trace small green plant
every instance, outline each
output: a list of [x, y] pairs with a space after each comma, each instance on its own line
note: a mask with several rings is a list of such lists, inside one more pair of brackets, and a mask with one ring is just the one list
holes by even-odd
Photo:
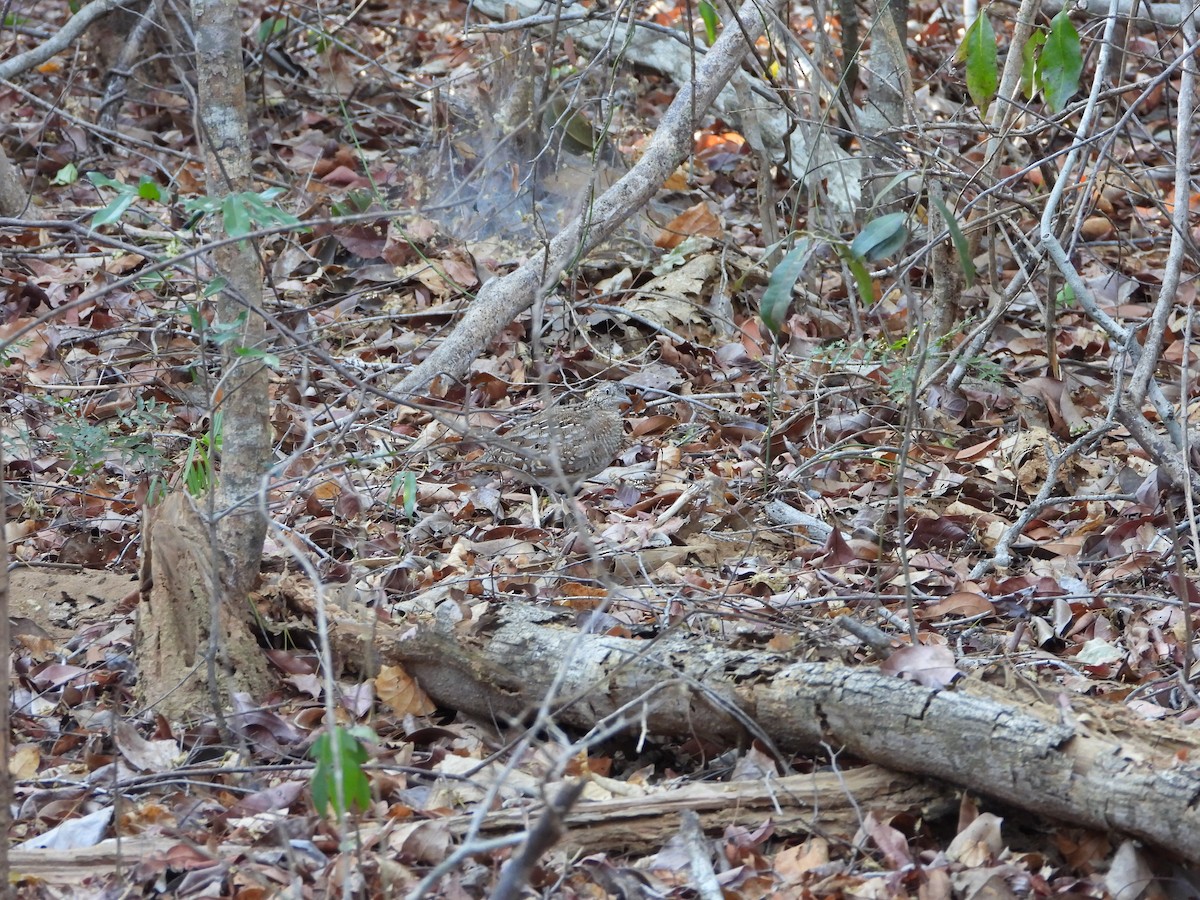
[[[187, 309], [189, 320], [194, 330], [206, 340], [210, 340], [217, 346], [224, 346], [240, 338], [244, 330], [248, 315], [244, 310], [233, 322], [221, 324], [207, 322], [198, 306], [189, 305]], [[258, 348], [234, 345], [234, 354], [247, 359], [258, 359], [272, 369], [279, 369], [281, 362], [277, 355]], [[209, 286], [218, 285], [218, 291], [225, 283], [219, 279], [214, 279]]]
[[55, 423], [53, 428], [56, 440], [56, 448], [70, 463], [68, 470], [70, 474], [80, 476], [88, 475], [103, 465], [105, 455], [109, 445], [109, 431], [102, 426], [88, 423], [77, 417], [72, 417], [68, 412], [67, 417]]
[[166, 463], [162, 453], [154, 443], [154, 437], [169, 417], [165, 404], [138, 397], [133, 408], [120, 411], [115, 418], [97, 422], [88, 421], [75, 403], [64, 399], [54, 399], [49, 401], [59, 414], [53, 428], [56, 451], [70, 461], [69, 473], [83, 477], [93, 473], [114, 457], [126, 465], [156, 474], [163, 470]]
[[[789, 236], [787, 240], [795, 239], [794, 245], [773, 269], [759, 306], [760, 320], [775, 337], [781, 332], [797, 281], [816, 254], [827, 246], [832, 247], [849, 269], [863, 303], [875, 302], [874, 288], [867, 264], [878, 262], [903, 249], [909, 237], [908, 213], [898, 212], [880, 216], [868, 221], [850, 244], [838, 239], [818, 240], [806, 235]], [[771, 247], [769, 253], [779, 248]]]
[[411, 471], [405, 471], [394, 475], [388, 499], [390, 505], [397, 505], [398, 499], [405, 518], [412, 522], [416, 511], [417, 491], [417, 485], [415, 473]]
[[78, 170], [74, 163], [68, 163], [57, 171], [51, 182], [52, 185], [59, 186], [63, 186], [75, 184], [78, 180], [79, 176]]
[[771, 274], [768, 284], [760, 302], [759, 315], [764, 324], [771, 333], [778, 336], [780, 332], [792, 299], [792, 293], [796, 282], [813, 256], [815, 248], [812, 240], [807, 237], [800, 237], [794, 246], [775, 267]]
[[273, 201], [284, 192], [284, 188], [272, 187], [260, 192], [245, 191], [216, 198], [206, 196], [186, 199], [183, 204], [193, 226], [206, 215], [221, 214], [226, 234], [233, 238], [243, 237], [255, 230], [280, 225], [302, 232], [309, 230], [302, 227], [299, 218], [273, 205]]
[[336, 200], [331, 204], [331, 214], [336, 217], [356, 215], [370, 211], [373, 205], [379, 200], [377, 192], [362, 188], [350, 190], [342, 199]]
[[216, 453], [220, 452], [222, 437], [222, 413], [215, 414], [213, 427], [210, 431], [191, 441], [183, 468], [183, 479], [185, 487], [192, 496], [199, 497], [207, 491], [214, 481], [214, 443]]
[[119, 221], [128, 209], [139, 200], [163, 202], [165, 195], [161, 186], [148, 176], [143, 176], [135, 186], [123, 183], [97, 172], [89, 172], [87, 176], [89, 181], [97, 187], [107, 188], [116, 192], [116, 196], [102, 209], [95, 213], [90, 226], [95, 228]]
[[24, 338], [16, 341], [8, 342], [0, 342], [0, 366], [6, 367], [12, 365], [14, 362], [15, 351], [26, 349], [32, 345], [32, 339], [28, 338]]
[[897, 403], [905, 402], [911, 389], [914, 376], [914, 366], [909, 357], [910, 347], [917, 334], [913, 331], [889, 341], [882, 338], [869, 342], [850, 344], [845, 341], [833, 341], [814, 356], [814, 360], [823, 364], [833, 371], [852, 369], [859, 371], [873, 369], [880, 373], [885, 391]]
[[369, 757], [360, 734], [372, 732], [361, 727], [348, 729], [336, 725], [316, 739], [309, 752], [316, 763], [310, 782], [314, 808], [318, 814], [324, 815], [331, 810], [337, 817], [354, 810], [367, 811], [370, 801], [370, 786], [363, 767]]
[[271, 40], [286, 34], [288, 27], [288, 20], [283, 17], [270, 17], [263, 20], [260, 24], [257, 33], [257, 38], [260, 45], [265, 45]]
[[[1080, 36], [1070, 20], [1068, 8], [1064, 6], [1052, 19], [1048, 30], [1040, 29], [1032, 33], [1028, 42], [1021, 48], [1023, 64], [1021, 86], [1029, 100], [1040, 92], [1050, 112], [1060, 113], [1078, 89], [1083, 66], [1083, 59]], [[999, 50], [994, 30], [987, 14], [982, 12], [966, 31], [956, 56], [957, 61], [966, 63], [966, 80], [968, 92], [984, 117], [996, 95], [999, 83]]]
[[[281, 225], [299, 232], [307, 231], [296, 216], [281, 209], [272, 202], [284, 192], [284, 188], [272, 187], [260, 192], [245, 191], [218, 198], [204, 196], [185, 199], [182, 204], [189, 217], [189, 227], [194, 227], [204, 216], [217, 214], [221, 216], [226, 233], [233, 238], [243, 237], [255, 230]], [[139, 200], [160, 203], [167, 202], [168, 196], [163, 187], [145, 175], [134, 185], [124, 183], [97, 172], [91, 172], [86, 176], [95, 186], [115, 191], [115, 197], [92, 217], [92, 228], [116, 222]]]
[[1002, 381], [1006, 373], [1004, 367], [992, 359], [982, 356], [973, 356], [967, 363], [967, 370], [976, 377], [990, 383], [998, 383]]

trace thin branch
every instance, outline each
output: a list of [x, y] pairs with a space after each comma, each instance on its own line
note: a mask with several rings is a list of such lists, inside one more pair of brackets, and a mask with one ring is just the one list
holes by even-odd
[[90, 4], [71, 17], [52, 37], [41, 44], [7, 61], [0, 64], [0, 80], [9, 80], [48, 60], [65, 49], [78, 38], [99, 18], [115, 9], [124, 6], [128, 0], [94, 0]]
[[587, 779], [578, 779], [562, 786], [551, 802], [547, 804], [539, 820], [529, 832], [524, 845], [502, 868], [496, 887], [491, 894], [491, 900], [508, 900], [519, 897], [528, 883], [530, 874], [540, 858], [555, 846], [565, 831], [565, 818], [580, 797], [587, 783]]

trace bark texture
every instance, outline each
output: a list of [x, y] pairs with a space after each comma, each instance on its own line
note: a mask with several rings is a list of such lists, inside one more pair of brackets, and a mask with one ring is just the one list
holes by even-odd
[[4, 151], [0, 147], [0, 215], [11, 217], [18, 217], [24, 212], [28, 199], [27, 191], [16, 168], [11, 163]]
[[[269, 371], [260, 359], [244, 355], [246, 350], [265, 350], [267, 343], [265, 320], [262, 314], [262, 271], [259, 257], [249, 242], [225, 243], [214, 250], [216, 269], [227, 282], [217, 301], [218, 328], [237, 328], [236, 337], [223, 343], [222, 381], [218, 409], [223, 419], [220, 472], [216, 490], [216, 505], [222, 517], [217, 526], [218, 542], [226, 566], [223, 578], [227, 599], [242, 602], [257, 576], [267, 525], [258, 501], [269, 459]], [[209, 196], [227, 195], [253, 189], [240, 23], [236, 0], [193, 0], [202, 139], [205, 143]]]
[[[213, 267], [225, 284], [217, 299], [216, 326], [222, 337], [222, 381], [214, 393], [215, 410], [220, 419], [220, 470], [204, 519], [186, 496], [176, 497], [151, 517], [150, 570], [153, 574], [138, 651], [140, 672], [151, 674], [142, 688], [143, 700], [166, 703], [165, 709], [177, 716], [206, 707], [205, 698], [223, 705], [237, 689], [260, 697], [271, 685], [268, 669], [251, 631], [249, 593], [258, 575], [267, 523], [258, 500], [269, 461], [269, 372], [259, 359], [244, 352], [266, 347], [266, 330], [262, 314], [262, 273], [258, 255], [247, 241], [224, 243], [213, 250]], [[200, 136], [205, 148], [210, 196], [230, 195], [253, 188], [238, 4], [233, 0], [194, 0]], [[202, 662], [209, 662], [201, 679], [187, 678]]]
[[153, 585], [143, 597], [138, 610], [139, 700], [176, 721], [211, 705], [210, 671], [216, 675], [218, 702], [225, 702], [232, 693], [244, 691], [259, 696], [265, 689], [259, 667], [243, 662], [262, 660], [262, 653], [246, 622], [249, 604], [213, 603], [214, 596], [219, 596], [220, 574], [213, 554], [210, 527], [187, 493], [176, 493], [148, 512], [143, 534], [143, 582]]
[[[850, 841], [860, 830], [864, 806], [883, 819], [890, 812], [920, 811], [924, 817], [956, 812], [957, 804], [945, 792], [941, 794], [914, 778], [871, 766], [840, 772], [821, 772], [752, 781], [692, 784], [648, 792], [642, 796], [587, 800], [577, 804], [563, 820], [566, 830], [557, 847], [566, 853], [655, 853], [679, 831], [682, 813], [692, 811], [711, 834], [734, 826], [754, 830], [769, 820], [775, 838], [816, 832]], [[12, 851], [13, 868], [24, 876], [39, 876], [54, 884], [79, 883], [81, 891], [86, 879], [102, 878], [123, 861], [166, 862], [180, 843], [175, 837], [135, 835], [69, 851], [21, 847]], [[446, 835], [456, 840], [497, 838], [527, 830], [531, 813], [527, 802], [516, 807], [493, 809], [478, 823], [473, 815], [457, 815], [393, 823], [388, 846], [414, 860], [436, 863], [443, 859]], [[227, 839], [219, 849], [221, 858], [234, 858], [253, 849]], [[544, 785], [548, 793], [557, 786]]]
[[[7, 765], [0, 767], [0, 884], [10, 885], [10, 839], [13, 812], [13, 777]], [[0, 669], [0, 759], [12, 760], [11, 721], [11, 653]], [[0, 548], [0, 647], [11, 648], [12, 644], [10, 613], [10, 595], [9, 556], [7, 540]], [[7, 536], [7, 507], [5, 501], [8, 495], [3, 449], [0, 445], [0, 534]]]
[[[940, 790], [916, 778], [873, 766], [865, 766], [840, 772], [826, 771], [749, 781], [694, 783], [662, 790], [653, 790], [642, 796], [583, 800], [565, 818], [567, 830], [558, 847], [568, 853], [625, 852], [654, 853], [679, 831], [681, 814], [688, 810], [698, 815], [706, 832], [721, 833], [732, 827], [757, 828], [770, 819], [774, 837], [799, 836], [816, 831], [850, 841], [861, 826], [864, 805], [879, 815], [915, 811], [928, 818], [957, 813], [958, 804], [949, 789]], [[495, 810], [486, 816], [478, 833], [482, 837], [498, 837], [528, 828], [530, 809], [523, 807]], [[415, 824], [414, 832], [425, 825], [448, 828], [457, 839], [469, 830], [472, 816], [462, 815]], [[547, 795], [555, 794], [555, 784], [541, 786]]]
[[[509, 603], [492, 619], [453, 635], [423, 629], [401, 641], [399, 630], [380, 630], [374, 650], [385, 664], [402, 664], [438, 703], [484, 717], [524, 717], [543, 703], [552, 686], [557, 690], [549, 705], [558, 724], [584, 730], [609, 716], [627, 715], [630, 727], [656, 735], [733, 741], [746, 732], [763, 733], [786, 753], [839, 748], [888, 768], [934, 777], [1042, 815], [1098, 829], [1118, 831], [1175, 853], [1192, 863], [1200, 863], [1200, 764], [1200, 736], [1171, 724], [1140, 719], [1121, 706], [1043, 690], [1013, 677], [1003, 688], [972, 677], [948, 689], [929, 688], [870, 670], [829, 663], [801, 663], [760, 651], [733, 651], [684, 634], [643, 641], [578, 633], [573, 613]], [[362, 659], [367, 629], [347, 624], [337, 632], [343, 654]]]

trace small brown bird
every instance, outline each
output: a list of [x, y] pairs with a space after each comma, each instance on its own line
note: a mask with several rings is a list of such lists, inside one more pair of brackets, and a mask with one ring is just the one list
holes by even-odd
[[621, 406], [629, 401], [625, 391], [617, 384], [605, 382], [577, 403], [566, 402], [550, 407], [523, 421], [518, 422], [494, 438], [495, 445], [481, 458], [484, 464], [508, 469], [527, 480], [543, 482], [557, 489], [564, 479], [573, 486], [599, 473], [609, 465], [620, 448], [624, 435]]

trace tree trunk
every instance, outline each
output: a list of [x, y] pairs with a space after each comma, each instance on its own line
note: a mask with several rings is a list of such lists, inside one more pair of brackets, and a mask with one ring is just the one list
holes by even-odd
[[[215, 327], [222, 340], [222, 379], [214, 392], [213, 447], [219, 447], [220, 469], [203, 518], [190, 503], [167, 504], [151, 518], [149, 555], [153, 580], [143, 628], [141, 696], [149, 702], [169, 697], [169, 709], [177, 713], [202, 708], [206, 697], [223, 705], [234, 690], [264, 693], [270, 683], [267, 666], [254, 644], [248, 595], [257, 578], [267, 525], [259, 501], [269, 460], [269, 371], [254, 352], [266, 347], [266, 330], [262, 314], [262, 273], [258, 255], [248, 241], [224, 243], [213, 250], [214, 270], [224, 283], [217, 301]], [[232, 0], [194, 0], [200, 139], [206, 148], [209, 196], [237, 194], [252, 189], [251, 162], [238, 4]], [[204, 662], [205, 679], [191, 678], [180, 688], [179, 660], [190, 660], [194, 668]], [[171, 566], [196, 554], [196, 545], [206, 547], [211, 568], [198, 559], [174, 572]]]
[[[12, 759], [11, 720], [11, 664], [12, 654], [10, 621], [9, 617], [10, 582], [8, 566], [7, 521], [7, 484], [5, 476], [3, 452], [0, 446], [0, 535], [4, 535], [5, 541], [0, 547], [0, 646], [4, 654], [0, 662], [0, 759], [7, 761]], [[6, 762], [0, 769], [0, 884], [5, 886], [4, 896], [11, 896], [10, 878], [9, 843], [13, 804], [13, 779]]]
[[28, 201], [28, 195], [20, 175], [8, 158], [2, 147], [0, 147], [0, 215], [8, 217], [17, 217], [23, 213]]

